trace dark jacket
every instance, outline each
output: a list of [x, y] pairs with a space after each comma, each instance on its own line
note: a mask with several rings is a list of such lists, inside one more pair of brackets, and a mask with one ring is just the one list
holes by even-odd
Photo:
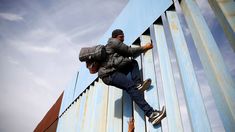
[[132, 48], [123, 43], [117, 39], [115, 38], [110, 38], [106, 46], [107, 57], [105, 61], [101, 63], [101, 66], [98, 72], [98, 76], [101, 78], [107, 76], [111, 74], [117, 70], [126, 66], [131, 63], [131, 59], [128, 57], [132, 57], [137, 56], [144, 52], [144, 48], [142, 47], [140, 47]]

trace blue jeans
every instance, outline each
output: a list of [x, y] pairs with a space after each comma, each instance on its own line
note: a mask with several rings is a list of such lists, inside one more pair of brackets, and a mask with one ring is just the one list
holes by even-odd
[[[124, 90], [129, 94], [131, 98], [144, 112], [147, 117], [149, 117], [153, 111], [153, 108], [148, 104], [144, 98], [144, 94], [137, 89], [138, 84], [141, 84], [141, 75], [140, 73], [138, 64], [136, 60], [132, 60], [132, 63], [129, 65], [125, 66], [125, 68], [120, 69], [108, 76], [102, 78], [102, 79], [105, 84], [114, 86]], [[131, 78], [127, 77], [128, 73], [131, 73]]]

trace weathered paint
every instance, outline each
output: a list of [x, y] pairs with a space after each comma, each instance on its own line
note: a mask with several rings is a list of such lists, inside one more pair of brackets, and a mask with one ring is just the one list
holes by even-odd
[[195, 132], [207, 131], [207, 132], [211, 131], [211, 129], [209, 121], [204, 104], [202, 96], [200, 90], [193, 67], [193, 66], [188, 49], [183, 33], [182, 29], [179, 22], [177, 15], [175, 11], [167, 11], [166, 13], [171, 33], [174, 43], [173, 45], [175, 50], [178, 63], [182, 80], [184, 93], [186, 98], [187, 108], [188, 108], [192, 127]]
[[73, 78], [72, 80], [64, 91], [64, 95], [63, 97], [61, 106], [59, 114], [60, 115], [65, 111], [74, 100], [73, 96], [74, 94], [75, 85], [77, 81], [77, 76], [78, 78], [77, 74], [79, 73], [76, 73]]
[[87, 89], [81, 96], [79, 99], [81, 100], [80, 104], [79, 113], [78, 118], [79, 116], [79, 122], [77, 123], [77, 127], [76, 131], [79, 132], [80, 129], [81, 131], [82, 125], [86, 117], [85, 116], [85, 112], [86, 108], [85, 110], [88, 100], [87, 102], [88, 98], [88, 94], [89, 90]]
[[[143, 110], [140, 109], [140, 108], [137, 104], [133, 102], [133, 113], [135, 128], [135, 132], [145, 132], [146, 130], [145, 120], [145, 116]], [[139, 67], [141, 73], [142, 71], [142, 65], [141, 56], [139, 56], [136, 58], [135, 59], [138, 63]], [[132, 45], [132, 47], [139, 47], [139, 44], [138, 46], [136, 45]]]
[[168, 45], [167, 47], [166, 39], [164, 31], [163, 26], [162, 24], [156, 24], [155, 26], [154, 24], [154, 29], [157, 47], [158, 52], [159, 56], [159, 60], [162, 78], [164, 94], [165, 98], [166, 108], [167, 114], [168, 126], [169, 132], [177, 132], [175, 131], [182, 132], [183, 130], [182, 122], [181, 120], [179, 104], [178, 102], [176, 89], [174, 80], [173, 76], [173, 72], [171, 66], [170, 59], [168, 51]]
[[[145, 53], [143, 57], [143, 79], [151, 78], [152, 80], [152, 84], [150, 88], [146, 91], [145, 92], [145, 98], [148, 103], [155, 109], [160, 109], [159, 106], [158, 92], [157, 87], [156, 77], [155, 73], [152, 49], [145, 52]], [[154, 131], [161, 132], [161, 127], [160, 125], [154, 126], [149, 122], [148, 121], [147, 122], [148, 118], [146, 118], [146, 123], [147, 131], [156, 132]], [[150, 37], [151, 36], [145, 35], [141, 35], [140, 39], [141, 41], [141, 45], [143, 45], [147, 43], [151, 42]]]
[[85, 119], [82, 125], [81, 131], [85, 131], [88, 132], [90, 129], [90, 123], [92, 115], [94, 112], [93, 113], [94, 99], [95, 90], [94, 86], [90, 86], [90, 88], [88, 96], [88, 101], [86, 106], [85, 111], [84, 117]]
[[123, 92], [122, 90], [112, 86], [109, 86], [109, 94], [108, 99], [107, 118], [107, 122], [106, 131], [109, 132], [121, 132], [122, 130], [122, 114], [123, 116], [122, 109], [122, 98]]
[[186, 20], [192, 35], [197, 50], [199, 54], [198, 54], [204, 69], [213, 95], [221, 118], [226, 131], [235, 131], [235, 94], [235, 82], [232, 77], [223, 60], [222, 56], [216, 43], [203, 17], [200, 12], [199, 8], [195, 2], [191, 0], [182, 0], [181, 5], [182, 9], [185, 15]]
[[93, 94], [94, 98], [92, 101], [95, 102], [90, 105], [94, 104], [93, 105], [92, 112], [92, 117], [90, 119], [90, 123], [89, 121], [90, 127], [89, 125], [90, 130], [88, 131], [92, 132], [97, 131], [97, 132], [101, 132], [105, 131], [106, 125], [107, 106], [108, 89], [106, 85], [105, 86], [101, 80], [99, 80], [94, 87], [95, 91], [96, 91], [94, 95]]
[[128, 122], [131, 117], [133, 117], [132, 112], [132, 108], [133, 110], [132, 105], [133, 107], [132, 101], [129, 95], [126, 91], [123, 91], [123, 131], [127, 131], [128, 129]]

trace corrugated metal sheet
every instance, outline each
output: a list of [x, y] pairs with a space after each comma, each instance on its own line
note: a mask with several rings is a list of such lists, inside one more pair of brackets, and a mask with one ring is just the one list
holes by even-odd
[[169, 55], [168, 48], [164, 31], [163, 25], [161, 24], [156, 24], [155, 26], [154, 24], [154, 29], [158, 53], [159, 55], [159, 59], [160, 67], [162, 75], [163, 87], [164, 91], [167, 115], [168, 125], [169, 131], [173, 131], [177, 128], [178, 131], [183, 131], [182, 120], [181, 122], [180, 110], [177, 95], [174, 78], [173, 77], [173, 73], [170, 61], [170, 57]]
[[197, 80], [196, 76], [190, 56], [189, 52], [183, 33], [182, 29], [179, 22], [178, 17], [175, 11], [167, 11], [166, 13], [171, 33], [174, 43], [174, 47], [179, 66], [181, 76], [183, 84], [184, 92], [186, 99], [188, 109], [191, 120], [191, 127], [192, 125], [194, 131], [196, 131], [200, 132], [205, 130], [206, 131], [211, 131], [211, 129], [203, 100]]
[[60, 109], [63, 96], [63, 93], [62, 93], [55, 103], [47, 113], [37, 126], [34, 131], [35, 132], [50, 131], [55, 131], [56, 129], [59, 115], [59, 111]]
[[[145, 98], [148, 103], [155, 109], [161, 110], [160, 109], [159, 104], [158, 92], [156, 78], [154, 66], [153, 57], [153, 50], [151, 49], [146, 52], [143, 57], [143, 79], [145, 80], [151, 77], [152, 83], [150, 87], [146, 92], [145, 90]], [[161, 132], [161, 128], [160, 125], [154, 126], [149, 122], [146, 122], [146, 125], [147, 131], [154, 131]], [[151, 41], [151, 39], [149, 35], [143, 35], [140, 37], [141, 43], [141, 45], [152, 42]], [[147, 118], [146, 120], [148, 120]]]
[[233, 0], [225, 0], [221, 1], [217, 0], [208, 0], [210, 4], [212, 9], [213, 9], [215, 14], [223, 29], [230, 42], [231, 46], [232, 46], [234, 51], [235, 51], [235, 1]]
[[235, 106], [235, 82], [225, 64], [223, 60], [222, 56], [216, 43], [197, 5], [195, 1], [189, 0], [183, 0], [181, 4], [183, 10], [186, 17], [186, 20], [189, 26], [196, 48], [202, 64], [205, 70], [206, 75], [213, 95], [224, 126], [227, 131], [235, 131], [235, 110], [234, 112]]
[[[162, 105], [166, 105], [167, 113], [167, 117], [163, 119], [163, 123], [156, 126], [152, 126], [144, 115], [143, 111], [132, 101], [127, 93], [115, 87], [105, 85], [101, 80], [96, 79], [96, 75], [89, 76], [89, 72], [83, 63], [82, 70], [73, 79], [72, 83], [65, 91], [60, 112], [60, 116], [57, 129], [58, 132], [73, 132], [77, 131], [82, 132], [91, 132], [95, 131], [100, 132], [126, 132], [128, 129], [128, 120], [133, 116], [135, 120], [135, 131], [144, 132], [167, 131], [172, 132], [181, 131], [185, 128], [182, 123], [182, 111], [186, 109], [180, 107], [177, 97], [178, 94], [175, 85], [175, 79], [172, 72], [173, 70], [171, 65], [168, 46], [164, 30], [169, 23], [170, 34], [166, 34], [172, 38], [182, 83], [187, 105], [187, 109], [190, 119], [190, 126], [192, 131], [212, 131], [211, 127], [211, 123], [207, 115], [208, 110], [204, 107], [204, 102], [195, 73], [190, 55], [179, 19], [175, 10], [166, 10], [173, 2], [169, 0], [162, 0], [158, 1], [152, 0], [131, 0], [123, 11], [103, 37], [101, 38], [100, 42], [105, 43], [114, 28], [123, 28], [127, 39], [127, 43], [131, 44], [135, 40], [140, 40], [141, 45], [154, 40], [157, 51], [153, 49], [148, 51], [144, 54], [136, 59], [139, 63], [140, 69], [143, 73], [143, 79], [152, 78], [152, 85], [145, 93], [145, 100], [155, 109], [160, 109]], [[182, 0], [181, 6], [191, 33], [204, 68], [213, 94], [224, 125], [227, 131], [234, 131], [235, 118], [234, 117], [235, 96], [234, 89], [235, 86], [230, 74], [228, 73], [217, 46], [197, 6], [193, 0]], [[159, 96], [163, 93], [159, 92], [159, 88], [157, 84], [156, 66], [155, 61], [154, 52], [158, 53], [160, 70], [164, 95], [164, 103], [160, 102]], [[168, 18], [165, 24], [154, 21], [162, 14]], [[152, 28], [153, 32], [149, 32], [149, 28]], [[50, 125], [54, 128], [54, 124]]]

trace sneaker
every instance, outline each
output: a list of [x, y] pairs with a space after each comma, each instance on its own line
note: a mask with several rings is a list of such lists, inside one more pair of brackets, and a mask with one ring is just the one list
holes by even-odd
[[161, 111], [159, 111], [155, 110], [150, 116], [149, 118], [149, 122], [153, 123], [152, 124], [152, 125], [156, 125], [160, 123], [163, 118], [166, 117], [166, 110], [164, 105]]
[[151, 83], [151, 79], [146, 79], [143, 83], [138, 86], [137, 87], [138, 90], [142, 92], [143, 92], [150, 87]]

